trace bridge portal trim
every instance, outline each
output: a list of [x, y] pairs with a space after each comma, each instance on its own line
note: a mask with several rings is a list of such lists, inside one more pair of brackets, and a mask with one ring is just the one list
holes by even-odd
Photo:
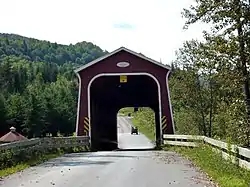
[[175, 135], [175, 127], [173, 115], [172, 106], [171, 102], [170, 93], [168, 81], [169, 76], [170, 72], [171, 71], [168, 71], [166, 77], [166, 88], [167, 86], [168, 99], [170, 108], [170, 112], [172, 124], [173, 132]]
[[80, 112], [80, 103], [81, 97], [82, 83], [80, 74], [77, 72], [76, 74], [79, 80], [79, 85], [78, 96], [77, 111], [76, 127], [76, 131], [75, 132], [77, 137], [78, 133], [79, 120], [80, 116], [79, 118]]
[[[114, 76], [127, 75], [127, 76], [131, 75], [138, 76], [142, 75], [150, 77], [156, 82], [158, 90], [158, 96], [159, 108], [160, 126], [160, 134], [162, 137], [162, 127], [161, 118], [162, 114], [161, 97], [161, 89], [160, 84], [157, 78], [153, 75], [149, 73], [143, 72], [138, 72], [134, 73], [101, 73], [96, 75], [89, 81], [87, 89], [88, 99], [88, 114], [90, 126], [89, 129], [89, 137], [91, 137], [91, 106], [90, 101], [91, 97], [90, 90], [91, 85], [94, 81], [96, 79], [100, 77], [107, 76]], [[79, 92], [78, 105], [80, 109], [80, 94]], [[75, 125], [78, 125], [79, 115], [78, 117], [79, 113], [78, 111], [77, 118], [77, 124]], [[76, 133], [78, 130], [79, 129], [76, 129]]]

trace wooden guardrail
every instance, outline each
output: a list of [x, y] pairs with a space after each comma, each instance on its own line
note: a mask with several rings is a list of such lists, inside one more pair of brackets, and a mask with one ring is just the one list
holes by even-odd
[[164, 140], [164, 144], [180, 146], [195, 147], [199, 146], [198, 145], [197, 142], [201, 142], [204, 138], [203, 136], [184, 135], [165, 135], [163, 136]]
[[227, 160], [230, 160], [241, 167], [245, 168], [250, 169], [250, 149], [244, 148], [233, 144], [231, 145], [222, 141], [203, 136], [185, 135], [163, 135], [164, 143], [164, 144], [169, 145], [178, 146], [197, 147], [201, 145], [202, 144], [207, 144], [213, 147], [213, 151], [220, 152], [223, 158]]
[[84, 146], [88, 146], [89, 144], [89, 137], [83, 136], [79, 136], [77, 137], [51, 137], [32, 139], [19, 141], [10, 143], [0, 144], [0, 152], [3, 152], [7, 150], [11, 150], [20, 151], [26, 149], [48, 148], [62, 148], [62, 147], [66, 148]]

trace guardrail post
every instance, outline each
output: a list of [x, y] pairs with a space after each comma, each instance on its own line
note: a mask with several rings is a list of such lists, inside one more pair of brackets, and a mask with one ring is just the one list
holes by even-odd
[[156, 147], [154, 148], [158, 149], [161, 149], [161, 146], [165, 143], [163, 141], [163, 137], [156, 139]]

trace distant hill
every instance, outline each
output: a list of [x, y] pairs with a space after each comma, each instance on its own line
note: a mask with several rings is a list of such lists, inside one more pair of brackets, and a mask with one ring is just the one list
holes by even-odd
[[99, 47], [90, 42], [85, 41], [77, 43], [74, 45], [64, 45], [36, 39], [26, 37], [14, 34], [8, 34], [0, 33], [0, 60], [8, 56], [14, 56], [23, 58], [29, 61], [44, 62], [52, 62], [61, 65], [65, 63], [81, 64], [85, 64], [109, 52], [103, 50]]
[[13, 34], [0, 34], [0, 136], [8, 132], [11, 126], [15, 126], [17, 131], [29, 138], [36, 137], [53, 136], [62, 135], [67, 136], [71, 135], [75, 132], [78, 85], [77, 77], [73, 70], [78, 66], [85, 64], [107, 53], [99, 47], [89, 42], [81, 42], [74, 45], [63, 45], [21, 36]]

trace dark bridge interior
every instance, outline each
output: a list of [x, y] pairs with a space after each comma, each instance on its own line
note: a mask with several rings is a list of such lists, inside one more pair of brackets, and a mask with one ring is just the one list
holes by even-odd
[[91, 141], [92, 149], [97, 151], [102, 151], [113, 150], [118, 148], [117, 137], [117, 114], [120, 109], [126, 107], [149, 107], [155, 110], [156, 138], [159, 138], [160, 134], [160, 130], [158, 93], [158, 89], [157, 84], [154, 79], [146, 75], [128, 75], [126, 83], [120, 83], [120, 76], [102, 76], [94, 80], [90, 88], [91, 116]]

